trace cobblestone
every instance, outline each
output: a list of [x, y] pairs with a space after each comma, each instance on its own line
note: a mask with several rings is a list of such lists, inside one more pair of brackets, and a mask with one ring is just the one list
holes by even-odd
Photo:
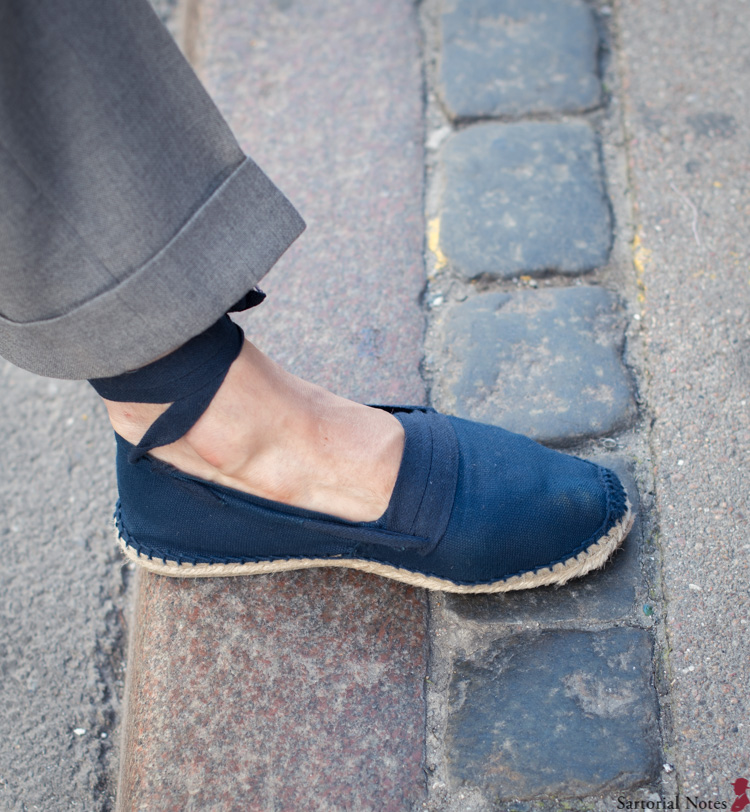
[[440, 227], [440, 248], [448, 261], [465, 279], [480, 276], [511, 278], [520, 274], [539, 275], [552, 271], [570, 275], [581, 274], [607, 263], [612, 239], [612, 222], [595, 134], [587, 123], [526, 122], [510, 124], [487, 123], [462, 130], [448, 140], [441, 156], [441, 182], [443, 186]]
[[455, 786], [481, 787], [496, 801], [545, 797], [583, 797], [606, 791], [627, 790], [654, 779], [659, 767], [658, 718], [655, 695], [650, 685], [651, 640], [647, 631], [630, 628], [617, 628], [599, 632], [565, 631], [524, 632], [505, 638], [469, 657], [456, 659], [450, 687], [450, 713], [446, 744], [451, 778]]
[[630, 424], [636, 412], [631, 382], [621, 361], [623, 316], [616, 296], [600, 287], [588, 286], [514, 293], [494, 292], [480, 295], [456, 306], [444, 321], [445, 371], [437, 388], [439, 406], [459, 416], [496, 424], [552, 445], [567, 445], [586, 437], [604, 436]]
[[533, 113], [566, 113], [583, 111], [597, 105], [602, 94], [597, 69], [599, 38], [591, 8], [578, 0], [446, 0], [441, 18], [442, 42], [440, 81], [441, 97], [450, 116], [457, 119], [496, 116], [515, 116]]

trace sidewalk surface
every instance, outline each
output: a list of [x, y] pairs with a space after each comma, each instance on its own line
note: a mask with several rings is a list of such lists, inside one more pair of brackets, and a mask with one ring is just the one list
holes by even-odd
[[[625, 547], [604, 570], [560, 589], [477, 597], [432, 594], [354, 572], [316, 571], [191, 583], [141, 574], [132, 586], [103, 531], [113, 491], [109, 456], [104, 421], [93, 396], [4, 367], [0, 399], [6, 436], [0, 492], [5, 559], [1, 573], [4, 641], [0, 641], [0, 810], [113, 810], [116, 723], [123, 730], [117, 808], [122, 812], [182, 810], [392, 810], [446, 812], [731, 808], [735, 779], [750, 778], [748, 459], [750, 440], [750, 197], [748, 190], [750, 8], [745, 0], [630, 0], [613, 4], [580, 0], [259, 0], [188, 0], [158, 6], [244, 147], [298, 206], [309, 227], [267, 279], [268, 301], [242, 320], [248, 336], [292, 371], [353, 398], [373, 402], [429, 402], [444, 411], [504, 426], [617, 469], [639, 514]], [[125, 707], [120, 706], [125, 600], [134, 597]], [[40, 511], [25, 483], [40, 482]]]
[[642, 294], [648, 406], [653, 428], [650, 438], [653, 454], [666, 627], [668, 646], [663, 655], [668, 671], [664, 709], [670, 728], [669, 755], [674, 759], [682, 791], [710, 799], [735, 800], [728, 782], [750, 774], [750, 563], [750, 458], [750, 218], [749, 174], [750, 10], [746, 2], [691, 2], [684, 4], [622, 3], [620, 18], [634, 223], [639, 240], [634, 259]]

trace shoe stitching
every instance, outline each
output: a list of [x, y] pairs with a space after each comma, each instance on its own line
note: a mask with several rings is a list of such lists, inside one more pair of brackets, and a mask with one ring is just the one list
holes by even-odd
[[[294, 565], [284, 569], [276, 568], [277, 561], [265, 561], [254, 564], [264, 569], [249, 572], [242, 569], [243, 565], [230, 564], [229, 567], [241, 567], [230, 572], [219, 572], [219, 567], [200, 564], [208, 569], [195, 574], [181, 570], [170, 561], [166, 566], [166, 572], [160, 569], [160, 564], [141, 564], [148, 570], [164, 576], [175, 577], [200, 577], [268, 574], [320, 567], [344, 567], [388, 578], [415, 587], [439, 590], [462, 594], [490, 594], [551, 585], [559, 586], [574, 578], [601, 567], [606, 563], [632, 527], [633, 518], [628, 503], [624, 519], [594, 546], [599, 548], [580, 561], [571, 558], [562, 568], [559, 564], [554, 569], [544, 568], [537, 573], [529, 572], [503, 580], [462, 584], [436, 576], [428, 576], [390, 565], [362, 560], [322, 559], [290, 559]], [[136, 551], [130, 553], [125, 542], [119, 539], [122, 550], [132, 560], [137, 560], [142, 556]]]
[[[210, 566], [221, 564], [227, 565], [234, 564], [270, 563], [280, 561], [334, 561], [342, 558], [342, 554], [332, 555], [322, 555], [311, 557], [289, 556], [277, 556], [242, 558], [230, 558], [215, 560], [202, 560], [203, 557], [166, 556], [165, 551], [139, 544], [124, 526], [118, 500], [115, 516], [116, 528], [126, 545], [133, 548], [139, 558], [142, 554], [150, 560], [161, 560], [168, 567], [167, 561], [174, 561], [179, 566], [187, 562], [192, 565], [203, 564]], [[513, 579], [549, 570], [551, 574], [556, 566], [565, 565], [574, 560], [583, 552], [587, 552], [605, 542], [619, 523], [615, 522], [606, 533], [563, 558], [538, 567], [519, 571], [491, 581], [467, 581], [453, 580], [443, 575], [398, 566], [365, 556], [358, 556], [355, 560], [366, 562], [419, 576], [434, 579], [459, 586], [469, 587], [505, 583]], [[627, 503], [626, 509], [619, 520], [623, 520], [628, 514]]]

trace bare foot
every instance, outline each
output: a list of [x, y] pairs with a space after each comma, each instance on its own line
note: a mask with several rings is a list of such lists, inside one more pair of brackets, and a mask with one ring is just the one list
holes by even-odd
[[[354, 403], [289, 374], [247, 341], [206, 412], [183, 438], [172, 444], [151, 450], [151, 455], [197, 477], [278, 502], [333, 515], [352, 521], [375, 521], [386, 511], [397, 476], [404, 445], [404, 431], [398, 420], [387, 412]], [[104, 401], [115, 432], [136, 445], [152, 423], [169, 405]]]

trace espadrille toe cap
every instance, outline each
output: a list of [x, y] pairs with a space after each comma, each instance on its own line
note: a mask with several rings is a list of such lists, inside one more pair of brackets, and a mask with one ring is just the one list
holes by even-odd
[[[514, 579], [558, 566], [583, 554], [603, 539], [624, 520], [630, 522], [626, 494], [616, 474], [591, 462], [546, 448], [527, 438], [498, 428], [454, 418], [446, 418], [455, 432], [459, 454], [458, 475], [450, 522], [432, 557], [440, 570], [451, 573], [451, 579], [467, 585]], [[578, 574], [572, 566], [568, 578]], [[558, 577], [550, 582], [563, 582]]]

